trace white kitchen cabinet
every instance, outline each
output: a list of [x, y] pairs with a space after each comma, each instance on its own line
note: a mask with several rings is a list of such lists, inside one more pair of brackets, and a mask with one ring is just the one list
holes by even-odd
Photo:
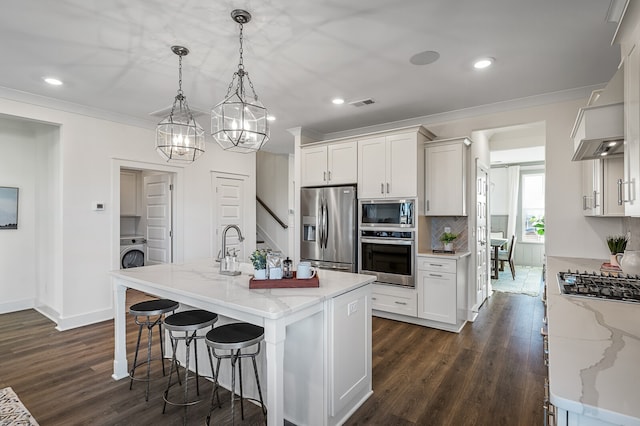
[[597, 171], [600, 166], [600, 160], [585, 160], [581, 162], [582, 170], [582, 194], [581, 199], [583, 216], [593, 216], [597, 214], [597, 209], [599, 205], [598, 198], [599, 188], [598, 175]]
[[619, 188], [619, 181], [623, 180], [624, 172], [624, 157], [615, 157], [602, 160], [602, 211], [603, 216], [624, 216], [625, 210], [622, 200], [623, 193], [622, 188]]
[[624, 168], [624, 183], [625, 215], [630, 216], [640, 216], [640, 199], [638, 195], [640, 180], [640, 48], [636, 44], [624, 61], [624, 77], [625, 81], [624, 88], [625, 139]]
[[358, 197], [366, 199], [389, 198], [406, 198], [417, 197], [418, 187], [418, 164], [416, 160], [418, 145], [418, 133], [412, 132], [358, 140]]
[[120, 172], [120, 216], [141, 216], [142, 204], [141, 177], [140, 172], [124, 170]]
[[328, 370], [331, 385], [329, 391], [329, 406], [330, 424], [335, 424], [335, 419], [344, 419], [348, 411], [353, 408], [353, 401], [364, 400], [372, 388], [372, 348], [371, 335], [372, 331], [371, 294], [367, 286], [357, 289], [336, 297], [330, 300], [328, 334]]
[[425, 143], [425, 216], [466, 216], [466, 174], [468, 150], [471, 141], [466, 138], [456, 138]]
[[351, 184], [356, 183], [358, 176], [357, 172], [358, 166], [357, 156], [358, 152], [357, 145], [357, 141], [351, 141], [347, 142], [334, 143], [318, 146], [305, 147], [301, 148], [301, 186], [317, 186]]
[[417, 297], [415, 289], [381, 284], [374, 284], [372, 292], [372, 308], [375, 310], [409, 316], [413, 317], [417, 317]]
[[457, 320], [457, 260], [451, 259], [419, 258], [418, 265], [418, 317], [421, 318], [451, 324], [456, 324]]
[[624, 216], [624, 207], [619, 201], [621, 197], [623, 188], [620, 187], [619, 181], [623, 179], [624, 167], [624, 162], [623, 157], [612, 157], [607, 159], [597, 160], [582, 160], [583, 181], [582, 185], [583, 191], [581, 202], [584, 216], [604, 216], [609, 217]]

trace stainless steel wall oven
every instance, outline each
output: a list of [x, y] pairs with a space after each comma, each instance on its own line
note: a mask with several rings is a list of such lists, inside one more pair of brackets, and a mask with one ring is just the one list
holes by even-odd
[[415, 234], [413, 230], [383, 229], [365, 229], [360, 231], [359, 241], [360, 245], [359, 256], [359, 269], [360, 273], [375, 275], [378, 283], [415, 288]]

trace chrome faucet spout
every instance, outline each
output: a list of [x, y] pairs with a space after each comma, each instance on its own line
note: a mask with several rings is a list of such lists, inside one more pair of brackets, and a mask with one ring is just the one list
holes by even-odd
[[239, 241], [243, 241], [244, 238], [240, 229], [236, 224], [230, 224], [225, 227], [222, 233], [222, 245], [221, 251], [219, 255], [220, 265], [220, 272], [223, 273], [233, 275], [238, 275], [240, 271], [230, 273], [226, 270], [225, 265], [225, 261], [224, 261], [226, 254], [227, 256], [226, 239], [228, 230], [232, 228], [235, 229], [238, 235]]

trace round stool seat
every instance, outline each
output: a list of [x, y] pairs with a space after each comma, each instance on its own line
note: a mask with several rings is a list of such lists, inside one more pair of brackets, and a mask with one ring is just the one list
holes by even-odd
[[218, 315], [209, 311], [201, 310], [190, 310], [186, 311], [178, 312], [165, 318], [164, 323], [165, 328], [172, 331], [195, 331], [212, 325], [218, 320]]
[[138, 316], [150, 316], [161, 315], [175, 310], [179, 307], [179, 303], [168, 299], [160, 299], [156, 300], [150, 300], [142, 302], [137, 303], [131, 306], [129, 310], [130, 314]]
[[262, 327], [247, 323], [231, 323], [215, 328], [206, 334], [206, 344], [217, 349], [226, 350], [240, 349], [251, 346], [263, 340], [264, 336], [264, 328]]

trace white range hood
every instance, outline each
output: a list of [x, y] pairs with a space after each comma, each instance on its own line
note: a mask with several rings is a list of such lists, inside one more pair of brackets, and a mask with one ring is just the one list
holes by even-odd
[[623, 155], [624, 143], [624, 102], [585, 107], [580, 109], [571, 134], [574, 144], [574, 154], [571, 161], [598, 159], [610, 156]]

